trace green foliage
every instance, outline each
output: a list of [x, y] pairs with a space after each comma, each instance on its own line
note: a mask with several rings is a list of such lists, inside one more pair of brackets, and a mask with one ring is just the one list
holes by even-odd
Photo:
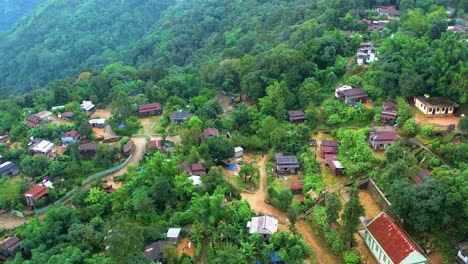
[[360, 203], [358, 191], [356, 187], [350, 188], [350, 196], [349, 200], [345, 205], [343, 213], [341, 217], [343, 219], [343, 223], [341, 231], [343, 239], [348, 242], [353, 243], [354, 239], [353, 235], [358, 231], [359, 223], [360, 223], [359, 218], [360, 216], [364, 215], [364, 209]]
[[425, 125], [421, 127], [421, 129], [420, 134], [426, 137], [430, 137], [432, 134], [433, 130], [432, 125]]
[[0, 194], [0, 208], [8, 210], [21, 210], [23, 206], [22, 203], [24, 199], [23, 193], [27, 190], [28, 186], [26, 182], [22, 180], [17, 181], [15, 180], [10, 180], [4, 177], [0, 178], [0, 187], [2, 191]]
[[368, 129], [353, 130], [340, 128], [336, 132], [336, 136], [340, 142], [339, 151], [339, 159], [346, 169], [345, 173], [352, 177], [366, 173], [371, 169], [376, 161], [375, 157], [372, 154], [371, 148], [367, 144], [367, 135]]
[[458, 127], [462, 132], [462, 133], [466, 134], [468, 131], [468, 116], [465, 116], [461, 118], [459, 122]]
[[341, 203], [337, 195], [336, 194], [332, 194], [328, 196], [327, 196], [325, 200], [326, 219], [330, 224], [334, 223], [338, 220], [339, 216], [339, 212], [341, 211], [342, 207]]
[[413, 137], [418, 134], [420, 129], [418, 125], [416, 123], [414, 119], [408, 119], [404, 124], [401, 131], [402, 134], [407, 137]]
[[208, 153], [207, 154], [211, 159], [220, 161], [226, 159], [234, 157], [234, 148], [231, 142], [224, 139], [220, 136], [214, 136], [216, 137], [211, 137], [207, 138], [203, 144], [206, 144], [208, 149]]
[[344, 252], [343, 253], [343, 260], [345, 264], [357, 264], [361, 263], [360, 257], [358, 253], [355, 251], [346, 251]]
[[319, 164], [315, 157], [315, 153], [314, 153], [309, 149], [300, 155], [299, 158], [303, 167], [304, 178], [303, 179], [303, 192], [308, 193], [311, 189], [315, 191], [316, 194], [320, 193], [324, 189], [326, 185], [325, 181], [322, 175], [318, 173], [319, 168]]

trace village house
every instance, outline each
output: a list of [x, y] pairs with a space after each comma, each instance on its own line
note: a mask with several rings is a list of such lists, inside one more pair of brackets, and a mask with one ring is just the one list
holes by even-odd
[[[147, 144], [147, 146], [148, 150], [155, 149], [159, 150], [160, 152], [164, 154], [167, 153], [167, 150], [165, 146], [163, 146], [162, 141], [163, 140], [150, 140]], [[152, 153], [154, 154], [154, 150]]]
[[337, 175], [341, 175], [343, 172], [345, 167], [342, 164], [339, 160], [338, 160], [336, 155], [325, 155], [325, 163], [330, 169], [335, 176]]
[[206, 173], [206, 168], [200, 163], [195, 163], [191, 164], [187, 163], [181, 163], [180, 166], [181, 170], [187, 172], [188, 175], [190, 176], [194, 176], [194, 175], [198, 176], [202, 175]]
[[266, 238], [278, 231], [278, 225], [279, 221], [275, 218], [267, 215], [263, 215], [263, 216], [256, 217], [252, 217], [251, 220], [247, 222], [247, 230], [249, 234], [259, 233], [260, 234], [264, 236], [264, 238]]
[[63, 119], [68, 120], [73, 120], [73, 118], [74, 112], [65, 112], [61, 115]]
[[84, 99], [80, 106], [87, 114], [89, 114], [93, 113], [95, 109], [95, 105], [91, 102], [93, 101], [86, 101]]
[[182, 123], [187, 120], [194, 115], [188, 112], [177, 111], [175, 112], [171, 112], [170, 115], [170, 123], [173, 124], [178, 123], [178, 124]]
[[36, 202], [41, 198], [47, 193], [47, 187], [43, 185], [36, 185], [30, 189], [25, 193], [24, 194], [26, 200], [27, 206], [31, 207], [35, 207], [36, 206]]
[[430, 178], [430, 171], [426, 169], [420, 169], [419, 173], [414, 178], [414, 180], [416, 184], [422, 184], [422, 183]]
[[361, 102], [363, 103], [367, 102], [368, 97], [367, 93], [360, 88], [347, 88], [351, 86], [342, 86], [335, 89], [335, 97], [341, 101], [342, 101], [349, 105], [353, 105], [357, 103], [357, 102]]
[[359, 48], [357, 52], [357, 63], [358, 65], [369, 64], [377, 60], [376, 53], [377, 53], [375, 49], [373, 44], [370, 42], [364, 42], [362, 43], [361, 43]]
[[364, 241], [379, 264], [396, 264], [400, 263], [409, 264], [424, 264], [429, 261], [422, 251], [405, 231], [391, 218], [384, 212], [382, 212], [375, 218], [364, 225]]
[[16, 236], [12, 236], [14, 237], [9, 237], [4, 240], [3, 241], [1, 245], [1, 253], [6, 257], [14, 257], [21, 249], [20, 242], [21, 242], [19, 238]]
[[144, 253], [150, 262], [162, 263], [166, 263], [166, 261], [163, 256], [163, 252], [165, 247], [172, 247], [170, 243], [171, 242], [159, 240], [150, 244], [144, 248]]
[[5, 162], [0, 165], [0, 175], [3, 176], [14, 176], [18, 174], [19, 174], [19, 168], [16, 164], [9, 161]]
[[7, 135], [3, 135], [1, 136], [0, 137], [0, 144], [9, 144], [10, 142], [10, 137]]
[[181, 228], [169, 228], [167, 232], [166, 236], [170, 243], [175, 244], [176, 244], [179, 238], [180, 232], [181, 232]]
[[415, 96], [414, 99], [415, 106], [428, 117], [445, 116], [453, 116], [455, 109], [458, 105], [447, 98], [443, 97], [418, 96]]
[[57, 106], [51, 107], [51, 110], [52, 112], [59, 111], [65, 108], [65, 106], [64, 105], [61, 105]]
[[321, 157], [324, 158], [326, 154], [336, 155], [338, 154], [339, 142], [334, 140], [322, 140], [320, 145], [320, 149], [319, 149]]
[[54, 143], [50, 142], [50, 141], [38, 138], [34, 138], [28, 145], [28, 148], [29, 154], [33, 156], [35, 155], [39, 155], [52, 156], [54, 151]]
[[113, 193], [116, 189], [115, 190], [111, 184], [104, 183], [102, 186], [103, 189], [108, 193]]
[[138, 115], [141, 117], [158, 115], [162, 114], [162, 109], [160, 104], [156, 102], [154, 103], [139, 105], [138, 106]]
[[61, 138], [61, 142], [64, 144], [74, 143], [78, 141], [80, 139], [80, 135], [78, 131], [74, 130], [69, 131], [65, 132]]
[[381, 150], [385, 150], [389, 145], [393, 143], [398, 136], [397, 132], [391, 129], [393, 128], [389, 127], [391, 128], [377, 128], [375, 127], [370, 130], [369, 138], [368, 140], [370, 144], [375, 151]]
[[388, 19], [392, 19], [397, 18], [400, 16], [400, 11], [397, 10], [395, 6], [376, 6], [372, 9], [375, 11], [379, 13], [379, 15], [385, 15]]
[[28, 125], [28, 126], [32, 127], [36, 127], [36, 126], [41, 124], [45, 124], [49, 122], [52, 115], [52, 113], [48, 111], [42, 111], [40, 112], [28, 117], [26, 121]]
[[97, 144], [95, 143], [84, 143], [79, 146], [79, 151], [81, 156], [88, 158], [93, 157], [96, 155], [97, 149]]
[[464, 242], [456, 246], [457, 252], [457, 257], [462, 260], [463, 263], [468, 264], [468, 242]]
[[217, 129], [213, 128], [205, 128], [201, 134], [199, 138], [201, 142], [207, 138], [217, 136], [219, 135], [219, 131]]
[[397, 117], [397, 113], [395, 105], [396, 104], [392, 101], [383, 101], [381, 105], [382, 109], [381, 114], [381, 121], [388, 124], [392, 124], [392, 126], [395, 122]]
[[291, 110], [293, 111], [288, 111], [288, 118], [291, 123], [299, 123], [304, 121], [305, 119], [305, 115], [303, 111], [301, 110]]
[[238, 146], [239, 147], [235, 147], [234, 150], [234, 156], [235, 158], [239, 158], [243, 156], [244, 154], [244, 149], [242, 147]]
[[276, 171], [278, 173], [292, 173], [294, 174], [298, 173], [299, 169], [299, 162], [296, 156], [295, 155], [291, 155], [284, 153], [275, 153], [275, 157]]
[[105, 128], [106, 124], [106, 119], [102, 119], [102, 118], [100, 119], [91, 119], [87, 122], [93, 127], [100, 128]]
[[295, 181], [291, 182], [291, 190], [293, 194], [301, 194], [303, 190], [302, 185], [302, 181]]

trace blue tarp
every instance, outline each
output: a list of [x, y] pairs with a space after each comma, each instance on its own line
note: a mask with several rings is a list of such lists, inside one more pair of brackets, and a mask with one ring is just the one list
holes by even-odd
[[125, 125], [123, 124], [121, 124], [119, 125], [118, 126], [119, 129], [124, 129], [125, 127]]
[[231, 164], [227, 166], [227, 170], [232, 171], [233, 171], [237, 169], [237, 165], [235, 164]]
[[273, 251], [270, 255], [271, 257], [271, 261], [274, 263], [282, 262], [282, 261], [277, 255], [277, 251], [274, 252]]

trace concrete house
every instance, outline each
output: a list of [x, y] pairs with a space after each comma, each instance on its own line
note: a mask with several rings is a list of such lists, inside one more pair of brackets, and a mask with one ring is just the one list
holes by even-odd
[[359, 48], [357, 51], [356, 55], [357, 61], [356, 61], [358, 65], [369, 64], [377, 60], [376, 51], [373, 44], [370, 42], [364, 42], [362, 43], [361, 43]]
[[18, 174], [19, 174], [19, 168], [16, 164], [9, 161], [0, 164], [0, 176], [4, 176], [2, 175], [9, 176], [14, 176]]
[[93, 113], [95, 109], [95, 105], [91, 102], [93, 101], [86, 101], [84, 99], [80, 106], [87, 114], [89, 114]]
[[375, 218], [364, 225], [364, 239], [366, 244], [379, 264], [423, 264], [428, 263], [428, 259], [422, 251], [406, 232], [391, 218], [384, 212], [382, 212]]
[[3, 241], [1, 245], [1, 254], [7, 257], [14, 257], [21, 249], [20, 242], [21, 242], [19, 238], [16, 236], [12, 237], [9, 237], [4, 240]]
[[414, 99], [415, 106], [428, 117], [453, 116], [455, 109], [458, 105], [447, 98], [443, 97], [418, 96], [417, 96], [415, 96]]
[[36, 185], [30, 189], [25, 193], [24, 194], [26, 201], [27, 205], [30, 207], [34, 207], [36, 206], [36, 202], [41, 198], [47, 193], [47, 187], [42, 185]]
[[100, 119], [91, 119], [87, 122], [93, 127], [100, 128], [104, 128], [106, 125], [106, 119], [102, 119], [102, 118]]
[[160, 104], [156, 102], [154, 103], [139, 105], [138, 106], [138, 114], [140, 117], [149, 116], [159, 115], [163, 112]]
[[202, 141], [206, 139], [207, 138], [217, 136], [219, 135], [219, 131], [217, 129], [213, 128], [205, 128], [201, 134], [200, 137], [200, 141]]
[[279, 221], [275, 218], [267, 215], [262, 215], [264, 216], [256, 217], [252, 217], [250, 221], [247, 222], [247, 230], [249, 234], [258, 233], [264, 236], [264, 238], [266, 238], [278, 231], [278, 225]]
[[277, 173], [290, 173], [294, 174], [298, 173], [299, 169], [299, 162], [296, 156], [295, 155], [291, 155], [284, 153], [276, 153], [275, 155], [275, 159], [276, 169]]
[[293, 111], [288, 111], [288, 118], [291, 123], [297, 123], [304, 122], [305, 118], [305, 115], [303, 111], [301, 110], [291, 110]]
[[368, 94], [360, 88], [353, 88], [334, 92], [339, 96], [337, 98], [341, 101], [342, 101], [349, 105], [354, 105], [358, 102], [366, 103], [368, 98]]
[[65, 144], [71, 143], [75, 143], [76, 142], [80, 139], [80, 135], [78, 131], [74, 130], [69, 131], [65, 132], [61, 138], [61, 142]]
[[368, 140], [370, 144], [375, 151], [382, 150], [384, 150], [395, 141], [398, 136], [397, 132], [392, 130], [392, 128], [371, 128]]
[[242, 147], [238, 146], [239, 147], [235, 147], [234, 150], [234, 156], [235, 158], [239, 158], [243, 156], [244, 152], [244, 149]]

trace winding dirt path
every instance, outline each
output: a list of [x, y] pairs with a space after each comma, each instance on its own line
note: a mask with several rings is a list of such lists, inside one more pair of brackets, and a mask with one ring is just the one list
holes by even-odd
[[[267, 197], [266, 191], [267, 181], [267, 175], [265, 165], [267, 161], [267, 156], [258, 160], [258, 167], [260, 171], [260, 185], [258, 190], [254, 193], [241, 193], [242, 199], [243, 199], [248, 201], [253, 211], [264, 214], [275, 216], [279, 221], [279, 230], [289, 230], [290, 223], [285, 214], [285, 213], [274, 207], [266, 203], [265, 200]], [[311, 246], [313, 252], [313, 257], [316, 263], [325, 264], [331, 264], [342, 263], [341, 259], [328, 253], [326, 249], [322, 246], [308, 225], [302, 220], [296, 222], [295, 226], [298, 233], [302, 234], [306, 243]]]

